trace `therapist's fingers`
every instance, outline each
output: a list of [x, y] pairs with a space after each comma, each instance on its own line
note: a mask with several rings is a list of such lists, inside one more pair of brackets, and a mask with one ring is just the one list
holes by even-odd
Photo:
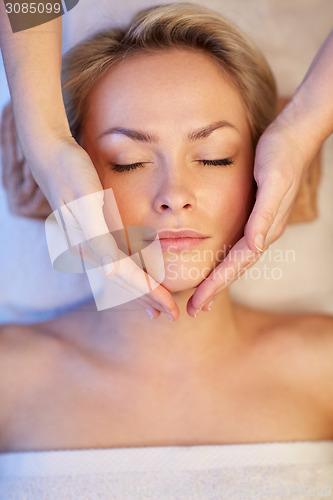
[[[97, 267], [104, 270], [105, 276], [112, 280], [121, 270], [122, 276], [117, 276], [117, 281], [123, 288], [127, 286], [129, 291], [133, 291], [133, 299], [137, 296], [136, 303], [157, 317], [161, 312], [168, 315], [173, 319], [177, 319], [179, 311], [172, 296], [161, 284], [153, 283], [156, 288], [148, 289], [147, 284], [152, 278], [125, 255], [120, 256], [118, 246], [111, 233], [124, 229], [112, 189], [103, 190], [98, 174], [87, 152], [72, 138], [68, 138], [50, 146], [54, 148], [49, 155], [54, 167], [46, 169], [43, 165], [35, 166], [34, 176], [42, 188], [53, 210], [58, 210], [61, 224], [68, 240], [68, 246], [73, 254], [79, 257], [91, 267]], [[121, 263], [126, 257], [129, 267], [127, 271]], [[51, 178], [49, 174], [51, 169], [54, 174]]]
[[282, 235], [286, 227], [292, 207], [299, 189], [303, 173], [308, 165], [301, 147], [289, 131], [274, 122], [260, 138], [256, 152], [254, 170], [254, 177], [257, 184], [256, 202], [244, 230], [244, 236], [233, 247], [224, 261], [215, 268], [212, 272], [198, 287], [188, 302], [187, 310], [192, 317], [200, 309], [207, 310], [220, 292], [232, 283], [256, 262], [267, 247]]
[[[118, 272], [112, 275], [113, 282], [121, 289], [129, 293], [136, 302], [146, 307], [155, 309], [158, 312], [163, 312], [171, 320], [177, 319], [179, 315], [179, 310], [172, 296], [168, 290], [158, 283], [146, 272], [136, 265], [133, 260], [127, 258], [126, 262], [124, 261]], [[120, 251], [120, 257], [123, 257], [123, 251]], [[146, 293], [147, 287], [150, 289], [149, 293]]]
[[301, 184], [302, 176], [308, 165], [308, 160], [304, 154], [304, 147], [296, 136], [277, 118], [266, 130], [259, 140], [255, 153], [254, 170], [254, 177], [258, 187], [256, 197], [256, 201], [251, 214], [245, 228], [245, 235], [248, 247], [255, 253], [261, 252], [282, 235], [286, 226], [286, 221]]
[[[218, 294], [231, 284], [247, 270], [258, 261], [264, 250], [284, 232], [297, 190], [293, 182], [282, 180], [278, 173], [267, 176], [264, 183], [258, 187], [256, 203], [244, 230], [244, 236], [235, 244], [226, 257], [198, 287], [188, 303], [187, 308], [188, 313], [193, 317], [201, 309], [206, 311], [211, 307]], [[264, 234], [264, 242], [260, 242], [256, 249], [257, 242], [254, 238], [259, 234]]]
[[[276, 172], [267, 176], [264, 183], [258, 186], [256, 203], [244, 230], [244, 236], [235, 244], [226, 257], [198, 287], [188, 302], [187, 309], [189, 315], [194, 316], [201, 309], [205, 311], [210, 310], [218, 294], [240, 277], [243, 273], [255, 264], [271, 243], [281, 236], [286, 227], [299, 184], [290, 178], [286, 181]], [[255, 238], [258, 234], [264, 234], [264, 242], [260, 242], [257, 249]]]
[[202, 283], [200, 283], [196, 290], [187, 303], [187, 311], [190, 316], [195, 316], [200, 309], [207, 310], [211, 302], [215, 300], [217, 296], [221, 292], [234, 281], [245, 271], [257, 262], [261, 255], [254, 253], [248, 248], [245, 237], [242, 237], [232, 248], [225, 259], [218, 265]]
[[[72, 247], [72, 252], [77, 254], [79, 249], [79, 256], [84, 260], [87, 268], [99, 268], [103, 269], [105, 276], [111, 279], [116, 286], [128, 293], [129, 300], [136, 300], [136, 303], [145, 308], [148, 315], [154, 318], [158, 316], [161, 312], [167, 315], [172, 320], [177, 319], [179, 311], [171, 294], [150, 276], [130, 258], [126, 241], [124, 241], [127, 252], [121, 251], [109, 230], [109, 226], [119, 228], [122, 224], [116, 204], [112, 205], [115, 201], [111, 190], [106, 190], [88, 195], [66, 205], [62, 210], [62, 214]], [[108, 216], [108, 225], [105, 220], [103, 210], [104, 196], [109, 197]]]
[[[294, 196], [294, 184], [285, 180], [279, 171], [275, 171], [266, 177], [265, 181], [258, 186], [255, 204], [245, 227], [244, 232], [248, 248], [254, 253], [262, 253], [270, 244], [281, 236], [285, 228], [281, 221], [290, 209]], [[270, 236], [269, 240], [266, 238], [270, 230]]]

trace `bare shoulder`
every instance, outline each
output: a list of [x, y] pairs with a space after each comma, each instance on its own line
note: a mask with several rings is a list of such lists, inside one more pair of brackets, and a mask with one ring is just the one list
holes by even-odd
[[46, 376], [52, 369], [52, 361], [55, 357], [55, 354], [59, 348], [55, 339], [48, 335], [42, 328], [37, 325], [6, 325], [0, 327], [0, 398], [1, 402], [0, 409], [0, 429], [2, 428], [2, 424], [15, 413], [19, 401], [31, 397], [33, 391], [46, 380]]
[[309, 335], [321, 334], [324, 335], [329, 333], [333, 334], [333, 315], [318, 313], [285, 313], [269, 311], [259, 310], [248, 307], [235, 302], [235, 313], [237, 320], [242, 328], [248, 327], [253, 331], [268, 331], [282, 334], [294, 334], [295, 338], [299, 334], [305, 338]]
[[333, 317], [325, 314], [313, 314], [296, 315], [288, 320], [285, 324], [283, 333], [291, 339], [290, 343], [291, 347], [291, 362], [289, 372], [291, 377], [291, 371], [299, 374], [299, 379], [301, 390], [306, 390], [314, 403], [318, 405], [326, 415], [327, 421], [333, 433]]
[[306, 366], [313, 366], [315, 362], [321, 363], [323, 370], [325, 367], [333, 373], [333, 316], [319, 313], [285, 313], [259, 310], [248, 307], [241, 304], [235, 304], [235, 317], [239, 327], [250, 339], [258, 345], [260, 349], [270, 350], [278, 355], [284, 356], [286, 361], [289, 360], [295, 367], [295, 363], [300, 369], [302, 364]]
[[248, 324], [262, 359], [267, 359], [270, 370], [276, 372], [277, 376], [285, 382], [286, 386], [293, 384], [302, 391], [306, 390], [310, 399], [320, 405], [331, 420], [333, 429], [333, 316], [319, 313], [280, 313], [256, 310], [240, 305], [236, 305], [237, 317], [241, 318], [241, 324], [245, 329]]
[[[61, 348], [61, 344], [57, 338], [46, 330], [42, 325], [6, 325], [0, 327], [0, 382], [8, 380], [18, 379], [23, 382], [30, 379], [34, 374], [34, 370], [38, 369], [39, 371], [47, 368], [51, 368], [50, 363]], [[0, 385], [0, 390], [4, 388]]]
[[0, 369], [4, 369], [9, 363], [27, 360], [31, 361], [33, 356], [38, 357], [40, 352], [50, 347], [52, 342], [54, 345], [54, 339], [47, 335], [45, 329], [43, 329], [41, 325], [23, 325], [15, 324], [13, 325], [6, 325], [0, 326], [0, 357], [1, 361], [0, 365]]
[[328, 334], [330, 336], [326, 339], [330, 339], [330, 337], [333, 333], [333, 316], [324, 314], [313, 314], [308, 314], [296, 315], [293, 319], [294, 326], [301, 333], [307, 334], [322, 335]]
[[314, 376], [315, 370], [317, 370], [318, 375], [322, 374], [325, 380], [329, 383], [332, 388], [332, 410], [333, 408], [333, 316], [322, 314], [301, 314], [289, 315], [285, 318], [283, 323], [278, 326], [273, 323], [272, 328], [272, 334], [280, 335], [291, 348], [291, 353], [300, 366], [303, 364], [308, 369], [308, 373]]
[[269, 330], [272, 334], [288, 341], [296, 347], [301, 348], [304, 356], [307, 354], [310, 355], [323, 357], [327, 360], [333, 353], [333, 316], [316, 313], [308, 313], [304, 314], [283, 314], [272, 318]]

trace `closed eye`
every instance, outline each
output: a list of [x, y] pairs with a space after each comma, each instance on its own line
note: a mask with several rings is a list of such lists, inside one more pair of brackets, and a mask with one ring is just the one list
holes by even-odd
[[145, 165], [143, 162], [139, 162], [137, 163], [124, 165], [114, 164], [111, 170], [113, 170], [117, 172], [121, 172], [135, 170], [135, 169], [143, 167]]
[[[113, 165], [112, 170], [119, 172], [129, 171], [144, 167], [145, 163], [143, 162], [137, 162], [139, 163], [128, 164], [124, 165], [116, 164]], [[219, 166], [226, 166], [230, 165], [234, 163], [234, 160], [230, 159], [219, 159], [217, 160], [198, 160], [198, 162], [204, 164], [202, 165]]]
[[230, 165], [234, 163], [234, 160], [230, 159], [220, 159], [216, 160], [197, 160], [201, 163], [205, 165], [218, 166], [226, 166]]

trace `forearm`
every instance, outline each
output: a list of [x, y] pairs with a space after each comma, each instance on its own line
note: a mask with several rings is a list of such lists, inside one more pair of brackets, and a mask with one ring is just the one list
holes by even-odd
[[322, 143], [333, 131], [333, 30], [326, 39], [313, 61], [304, 79], [290, 102], [281, 115], [280, 119], [299, 139], [309, 150], [309, 156], [315, 153]]
[[21, 145], [26, 156], [34, 158], [35, 154], [35, 146], [38, 142], [39, 149], [53, 137], [70, 135], [69, 127], [64, 107], [61, 89], [61, 17], [43, 25], [20, 32], [12, 33], [8, 18], [2, 1], [0, 1], [0, 43], [14, 110], [16, 124]]

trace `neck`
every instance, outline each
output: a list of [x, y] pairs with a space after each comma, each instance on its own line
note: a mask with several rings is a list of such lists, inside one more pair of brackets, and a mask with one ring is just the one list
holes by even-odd
[[233, 307], [227, 290], [221, 293], [216, 300], [210, 312], [200, 311], [195, 319], [191, 317], [186, 313], [186, 304], [194, 290], [190, 289], [173, 294], [180, 311], [179, 318], [172, 323], [165, 315], [160, 315], [157, 319], [151, 320], [143, 310], [137, 308], [134, 301], [121, 306], [103, 311], [96, 311], [94, 303], [89, 307], [54, 320], [57, 324], [57, 332], [61, 331], [64, 338], [73, 342], [104, 359], [137, 373], [151, 375], [176, 372], [179, 367], [183, 372], [185, 367], [191, 370], [201, 369], [210, 364], [218, 356], [229, 353], [241, 339], [233, 313]]

